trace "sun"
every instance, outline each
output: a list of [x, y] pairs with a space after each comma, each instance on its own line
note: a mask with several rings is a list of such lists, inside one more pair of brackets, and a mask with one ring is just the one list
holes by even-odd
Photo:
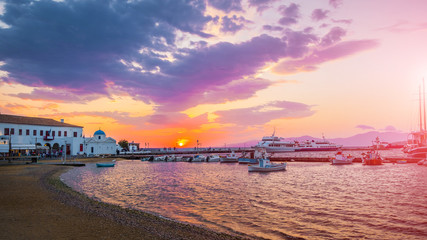
[[186, 145], [186, 143], [190, 140], [186, 139], [177, 139], [176, 144], [180, 147], [181, 147], [185, 145]]

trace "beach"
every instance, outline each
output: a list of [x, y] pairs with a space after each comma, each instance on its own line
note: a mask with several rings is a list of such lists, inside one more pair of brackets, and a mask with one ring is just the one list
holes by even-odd
[[61, 182], [59, 178], [60, 174], [73, 167], [42, 164], [5, 164], [0, 165], [0, 213], [0, 222], [1, 226], [0, 239], [242, 239], [242, 236], [234, 236], [216, 232], [205, 228], [169, 220], [150, 214], [135, 210], [125, 209], [120, 207], [99, 202], [90, 199], [86, 196], [71, 189]]

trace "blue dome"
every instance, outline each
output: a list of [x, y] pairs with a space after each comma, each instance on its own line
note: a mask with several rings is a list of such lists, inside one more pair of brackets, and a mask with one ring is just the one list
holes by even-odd
[[96, 135], [106, 135], [104, 131], [100, 130], [98, 130], [93, 134]]

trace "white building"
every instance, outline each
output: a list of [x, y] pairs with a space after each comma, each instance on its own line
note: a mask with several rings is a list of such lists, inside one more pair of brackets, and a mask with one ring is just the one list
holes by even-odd
[[85, 153], [88, 154], [98, 155], [111, 154], [116, 154], [116, 140], [110, 137], [106, 137], [106, 136], [105, 132], [101, 130], [97, 130], [94, 134], [92, 138], [85, 138]]
[[0, 114], [0, 137], [1, 141], [0, 152], [5, 153], [9, 152], [9, 148], [11, 148], [12, 152], [29, 153], [37, 150], [52, 154], [63, 153], [61, 152], [66, 151], [67, 155], [74, 155], [83, 154], [84, 138], [82, 137], [83, 127], [66, 123], [62, 120], [58, 121], [46, 118], [28, 117], [13, 115]]

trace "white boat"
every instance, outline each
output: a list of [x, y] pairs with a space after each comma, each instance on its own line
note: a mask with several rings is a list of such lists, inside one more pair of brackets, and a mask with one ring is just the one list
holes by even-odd
[[223, 163], [234, 163], [238, 162], [238, 157], [237, 155], [233, 150], [232, 153], [225, 156], [226, 157], [221, 157], [220, 162]]
[[207, 160], [209, 162], [219, 162], [221, 158], [220, 157], [219, 155], [212, 155], [208, 157]]
[[265, 148], [267, 152], [290, 152], [295, 151], [296, 147], [296, 142], [294, 141], [284, 141], [284, 139], [275, 135], [275, 132], [273, 132], [272, 136], [264, 136], [262, 139], [255, 147]]
[[197, 155], [193, 156], [192, 158], [190, 158], [189, 162], [206, 162], [207, 157], [204, 155]]
[[382, 165], [383, 163], [383, 159], [379, 153], [379, 152], [375, 150], [372, 150], [366, 153], [362, 153], [362, 161], [363, 165]]
[[248, 171], [251, 172], [267, 172], [278, 171], [282, 171], [286, 170], [286, 163], [277, 164], [271, 163], [269, 159], [258, 159], [259, 163], [258, 165], [248, 165]]
[[336, 151], [342, 147], [342, 145], [338, 145], [334, 143], [332, 143], [325, 139], [324, 135], [322, 138], [324, 139], [320, 140], [308, 140], [301, 142], [296, 142], [296, 146], [295, 151]]
[[340, 151], [335, 154], [335, 156], [330, 159], [332, 165], [337, 165], [352, 164], [354, 159], [354, 157], [350, 155], [345, 155]]

